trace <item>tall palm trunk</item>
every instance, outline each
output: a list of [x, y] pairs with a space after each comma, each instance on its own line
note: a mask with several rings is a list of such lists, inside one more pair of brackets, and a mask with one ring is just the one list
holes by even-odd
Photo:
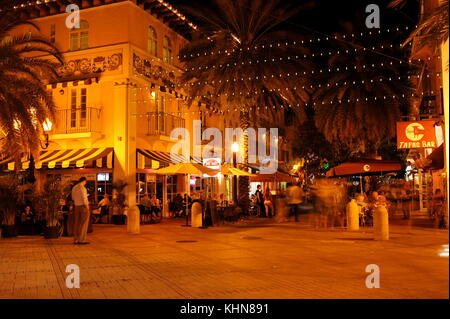
[[[241, 142], [241, 146], [244, 164], [240, 167], [246, 169], [245, 167], [248, 163], [248, 129], [250, 125], [249, 113], [245, 110], [241, 110], [240, 115], [240, 126], [243, 131], [243, 138]], [[249, 176], [239, 176], [239, 207], [242, 209], [243, 213], [247, 213], [249, 208]]]

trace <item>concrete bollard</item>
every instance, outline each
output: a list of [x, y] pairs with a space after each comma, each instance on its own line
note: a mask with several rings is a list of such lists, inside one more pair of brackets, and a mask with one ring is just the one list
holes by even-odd
[[347, 230], [351, 231], [355, 231], [359, 230], [359, 208], [355, 199], [351, 199], [351, 201], [346, 205]]
[[389, 219], [388, 212], [385, 206], [381, 205], [376, 207], [373, 216], [374, 236], [375, 240], [389, 240]]
[[191, 213], [191, 226], [194, 227], [202, 227], [203, 225], [202, 207], [200, 203], [199, 202], [195, 202], [192, 204]]

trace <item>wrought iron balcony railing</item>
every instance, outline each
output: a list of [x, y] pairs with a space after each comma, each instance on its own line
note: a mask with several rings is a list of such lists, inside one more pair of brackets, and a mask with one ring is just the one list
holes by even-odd
[[100, 119], [101, 109], [89, 107], [78, 107], [76, 108], [57, 110], [55, 117], [55, 122], [52, 131], [53, 134], [68, 134], [75, 133], [96, 132], [100, 131]]
[[161, 112], [150, 112], [145, 114], [147, 123], [147, 130], [146, 135], [157, 135], [170, 136], [171, 131], [175, 128], [185, 128], [185, 119], [167, 113]]

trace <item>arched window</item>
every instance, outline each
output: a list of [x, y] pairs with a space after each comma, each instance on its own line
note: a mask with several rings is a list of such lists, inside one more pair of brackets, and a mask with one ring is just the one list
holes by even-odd
[[147, 44], [148, 48], [148, 53], [156, 57], [158, 55], [157, 52], [157, 35], [155, 30], [153, 27], [149, 27], [148, 30]]
[[167, 36], [164, 36], [163, 47], [163, 62], [171, 64], [172, 62], [172, 48], [170, 40]]
[[72, 28], [71, 32], [70, 33], [70, 50], [73, 51], [77, 50], [86, 49], [88, 48], [88, 33], [89, 25], [87, 21], [85, 20], [81, 20], [80, 23], [80, 28]]

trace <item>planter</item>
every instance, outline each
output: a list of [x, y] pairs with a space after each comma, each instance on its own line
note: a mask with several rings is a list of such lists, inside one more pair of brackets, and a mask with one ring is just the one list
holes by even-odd
[[7, 238], [11, 237], [15, 237], [19, 234], [17, 234], [17, 229], [15, 225], [3, 225], [2, 230], [3, 228], [2, 235], [3, 237]]
[[112, 220], [115, 225], [125, 225], [126, 223], [126, 215], [122, 214], [118, 215], [114, 215], [112, 216]]
[[49, 239], [53, 239], [58, 238], [60, 237], [60, 233], [61, 229], [59, 226], [48, 226], [44, 228], [44, 238]]

